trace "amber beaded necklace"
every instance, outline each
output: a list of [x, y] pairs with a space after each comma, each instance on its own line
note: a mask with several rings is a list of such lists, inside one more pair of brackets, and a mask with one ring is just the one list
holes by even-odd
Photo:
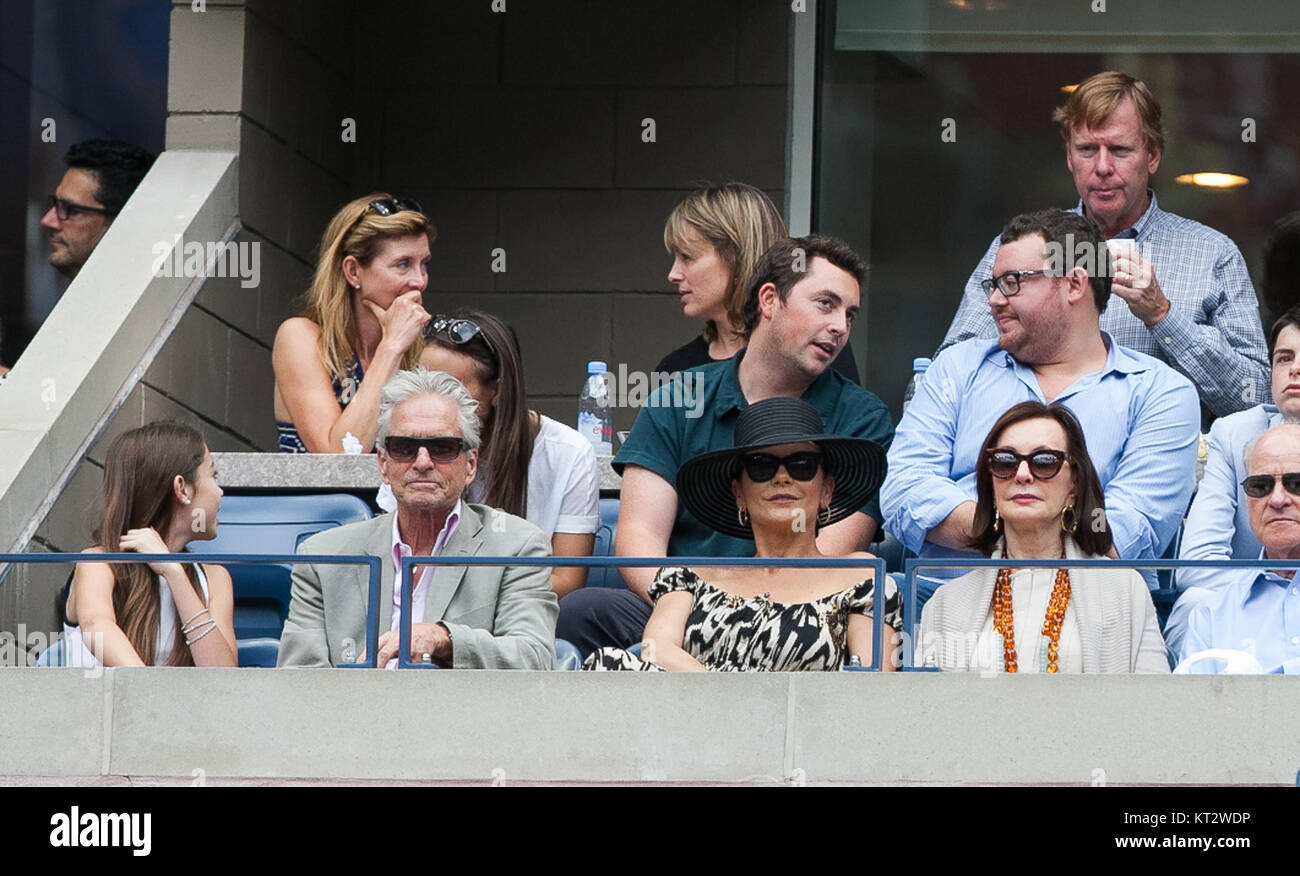
[[[1057, 572], [1055, 581], [1042, 627], [1039, 654], [1039, 668], [1041, 672], [1054, 673], [1058, 672], [1059, 643], [1063, 620], [1069, 601], [1071, 588], [1068, 570], [1060, 567]], [[1003, 639], [1004, 671], [1010, 673], [1018, 672], [1017, 654], [1015, 642], [1010, 569], [1000, 568], [993, 598], [994, 629]]]

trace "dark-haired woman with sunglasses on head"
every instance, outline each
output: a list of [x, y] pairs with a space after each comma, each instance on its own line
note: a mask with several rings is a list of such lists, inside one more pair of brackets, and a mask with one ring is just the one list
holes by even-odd
[[417, 202], [380, 193], [359, 198], [344, 206], [329, 223], [320, 243], [320, 254], [303, 315], [286, 320], [278, 330], [271, 353], [275, 377], [274, 406], [281, 452], [339, 453], [345, 451], [345, 437], [350, 433], [365, 453], [373, 449], [381, 388], [398, 371], [420, 364], [424, 346], [421, 332], [430, 318], [421, 301], [427, 283], [430, 248], [436, 232]]
[[[599, 473], [592, 444], [577, 431], [527, 408], [522, 361], [517, 337], [509, 325], [491, 314], [467, 309], [450, 316], [439, 315], [425, 326], [425, 366], [451, 374], [463, 383], [478, 403], [482, 440], [478, 458], [478, 474], [468, 491], [470, 501], [495, 507], [525, 518], [541, 529], [551, 541], [553, 556], [591, 556], [599, 525]], [[551, 576], [553, 590], [561, 597], [585, 585], [586, 569], [579, 567], [555, 567]], [[383, 508], [386, 501], [381, 491], [379, 503]]]
[[[697, 571], [683, 567], [660, 569], [649, 591], [655, 607], [645, 628], [640, 656], [609, 647], [590, 654], [584, 668], [612, 670], [757, 671], [838, 670], [856, 656], [864, 666], [872, 661], [876, 582], [861, 568], [818, 568], [708, 567]], [[778, 397], [757, 402], [742, 411], [736, 423], [733, 449], [697, 455], [682, 466], [677, 477], [678, 495], [693, 515], [721, 533], [754, 540], [758, 558], [824, 558], [816, 543], [817, 530], [855, 512], [875, 493], [884, 477], [885, 460], [883, 448], [869, 440], [826, 435], [818, 411], [800, 399]], [[889, 636], [900, 626], [899, 597], [892, 581], [886, 580], [885, 623]], [[884, 642], [881, 667], [895, 669], [892, 642]], [[870, 553], [853, 553], [850, 557], [870, 559]]]
[[[918, 640], [920, 664], [946, 670], [1067, 673], [1168, 673], [1169, 666], [1147, 582], [1134, 569], [1061, 568], [980, 568], [942, 585], [924, 607]], [[1066, 407], [1029, 401], [1011, 407], [992, 427], [976, 468], [977, 505], [972, 530], [972, 547], [996, 559], [1100, 559], [1112, 552], [1112, 539], [1105, 521], [1102, 487], [1090, 460], [1081, 427]]]

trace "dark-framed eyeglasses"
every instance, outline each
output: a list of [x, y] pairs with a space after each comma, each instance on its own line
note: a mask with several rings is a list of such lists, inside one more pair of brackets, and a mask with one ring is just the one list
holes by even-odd
[[436, 316], [426, 324], [424, 334], [426, 341], [437, 335], [442, 335], [458, 346], [468, 343], [476, 336], [480, 338], [495, 358], [497, 353], [478, 324], [470, 319], [448, 317], [440, 314]]
[[1300, 471], [1277, 476], [1264, 474], [1247, 476], [1241, 483], [1243, 490], [1248, 497], [1257, 499], [1266, 497], [1273, 492], [1278, 476], [1286, 492], [1296, 496], [1300, 496]]
[[384, 439], [384, 447], [386, 454], [394, 461], [404, 463], [413, 461], [417, 458], [420, 448], [424, 448], [433, 462], [449, 462], [457, 458], [468, 446], [464, 439], [456, 436], [444, 436], [422, 437], [389, 435]]
[[814, 451], [800, 451], [781, 458], [769, 453], [748, 453], [741, 456], [740, 465], [754, 483], [765, 483], [771, 481], [776, 475], [779, 468], [783, 467], [792, 479], [802, 482], [810, 481], [817, 475], [822, 463], [822, 453]]
[[106, 208], [77, 204], [58, 197], [54, 195], [48, 195], [47, 209], [53, 209], [59, 221], [65, 221], [79, 213], [88, 213], [109, 216], [117, 215], [118, 211], [110, 210]]
[[990, 472], [995, 478], [1006, 479], [1015, 476], [1022, 462], [1028, 463], [1030, 474], [1037, 479], [1046, 480], [1055, 477], [1070, 457], [1064, 451], [1041, 449], [1028, 454], [1022, 454], [1008, 448], [998, 448], [986, 450], [986, 458]]
[[422, 208], [417, 200], [405, 198], [384, 198], [370, 201], [368, 207], [382, 216], [389, 216], [402, 211], [411, 211], [423, 214]]
[[986, 296], [990, 298], [995, 287], [1006, 297], [1013, 297], [1021, 291], [1022, 279], [1051, 274], [1049, 270], [1028, 270], [1026, 271], [1009, 271], [998, 276], [982, 280], [980, 284]]

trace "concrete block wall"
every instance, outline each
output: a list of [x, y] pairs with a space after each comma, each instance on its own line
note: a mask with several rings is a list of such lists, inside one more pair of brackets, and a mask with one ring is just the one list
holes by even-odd
[[[168, 383], [157, 365], [145, 383], [188, 408], [230, 448], [273, 449], [269, 348], [279, 321], [296, 311], [323, 227], [339, 204], [361, 193], [384, 189], [420, 199], [438, 227], [425, 306], [435, 312], [465, 305], [487, 309], [510, 321], [520, 334], [533, 406], [572, 423], [586, 360], [598, 358], [644, 371], [697, 332], [699, 325], [684, 318], [666, 276], [669, 264], [660, 239], [667, 212], [700, 180], [740, 179], [761, 186], [780, 204], [784, 198], [789, 3], [741, 0], [701, 4], [672, 0], [641, 8], [615, 2], [508, 3], [505, 14], [482, 2], [382, 3], [361, 11], [351, 0], [223, 0], [199, 14], [178, 0], [173, 15], [167, 148], [239, 148], [243, 234], [262, 244], [262, 282], [256, 290], [204, 289], [191, 335], [227, 331], [225, 377], [199, 378], [193, 358], [177, 353], [181, 376]], [[215, 404], [174, 393], [177, 382], [240, 400], [222, 419]], [[402, 51], [391, 57], [356, 47], [392, 45], [398, 33]], [[619, 409], [615, 427], [630, 428], [636, 411]], [[641, 140], [645, 118], [655, 119], [655, 143]], [[343, 119], [355, 121], [356, 142], [342, 141]], [[506, 271], [492, 272], [493, 250], [506, 252]]]
[[[586, 360], [597, 358], [643, 371], [698, 332], [699, 325], [684, 318], [666, 277], [670, 264], [661, 244], [663, 223], [672, 207], [701, 180], [742, 180], [765, 188], [779, 205], [784, 199], [789, 3], [760, 0], [664, 0], [651, 4], [563, 0], [549, 3], [507, 3], [507, 12], [494, 14], [489, 3], [390, 4], [354, 21], [379, 44], [385, 34], [402, 33], [415, 64], [372, 63], [356, 67], [358, 142], [357, 191], [381, 187], [419, 198], [438, 226], [426, 306], [436, 312], [461, 305], [487, 309], [510, 321], [520, 336], [532, 406], [572, 424]], [[618, 409], [615, 428], [630, 428], [636, 410]], [[505, 249], [506, 271], [492, 272], [493, 249]], [[642, 119], [655, 120], [655, 142], [642, 141]]]

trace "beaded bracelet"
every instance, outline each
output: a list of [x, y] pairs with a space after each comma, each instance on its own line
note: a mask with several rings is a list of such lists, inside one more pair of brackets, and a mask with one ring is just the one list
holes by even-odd
[[208, 621], [208, 623], [202, 633], [192, 638], [187, 637], [185, 640], [187, 646], [192, 646], [215, 629], [218, 626], [215, 620]]

